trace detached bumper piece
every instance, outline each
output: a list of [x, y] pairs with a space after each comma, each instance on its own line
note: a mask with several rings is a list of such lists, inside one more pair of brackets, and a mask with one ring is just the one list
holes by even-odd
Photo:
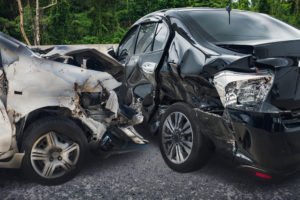
[[237, 144], [236, 158], [240, 162], [244, 163], [243, 167], [255, 170], [258, 174], [257, 176], [272, 175], [288, 175], [300, 169], [300, 116], [294, 116], [290, 113], [267, 113], [244, 111], [232, 109], [227, 109], [231, 119]]
[[132, 126], [120, 128], [115, 126], [109, 128], [103, 137], [103, 138], [99, 143], [98, 149], [109, 156], [113, 154], [118, 154], [125, 153], [137, 150], [145, 146], [148, 142], [147, 140], [143, 139], [143, 137], [138, 134]]

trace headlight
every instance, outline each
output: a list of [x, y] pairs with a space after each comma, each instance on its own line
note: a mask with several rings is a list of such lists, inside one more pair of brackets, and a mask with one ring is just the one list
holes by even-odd
[[217, 74], [214, 78], [214, 83], [217, 90], [220, 96], [222, 103], [225, 108], [229, 106], [236, 107], [246, 106], [253, 107], [261, 106], [266, 99], [271, 88], [273, 84], [274, 77], [272, 73], [265, 72], [260, 74], [256, 74], [242, 73], [228, 71], [224, 71]]

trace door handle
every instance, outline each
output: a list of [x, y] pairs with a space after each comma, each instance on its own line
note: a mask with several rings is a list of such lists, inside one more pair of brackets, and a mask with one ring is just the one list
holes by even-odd
[[143, 66], [141, 67], [143, 71], [144, 72], [148, 74], [153, 74], [156, 68], [156, 63], [150, 62], [145, 62], [141, 65]]

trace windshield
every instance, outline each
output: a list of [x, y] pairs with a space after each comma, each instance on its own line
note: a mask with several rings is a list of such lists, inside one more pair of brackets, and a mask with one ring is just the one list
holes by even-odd
[[231, 12], [231, 22], [229, 25], [229, 17], [227, 11], [218, 10], [212, 11], [199, 10], [197, 11], [183, 11], [181, 14], [182, 19], [187, 26], [193, 36], [197, 40], [206, 40], [210, 42], [217, 43], [223, 43], [243, 41], [275, 40], [287, 40], [300, 39], [300, 31], [297, 29], [287, 24], [273, 18], [267, 15], [252, 12], [234, 11]]

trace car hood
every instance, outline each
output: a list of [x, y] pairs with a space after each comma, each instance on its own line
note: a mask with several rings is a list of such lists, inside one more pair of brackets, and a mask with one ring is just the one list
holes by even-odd
[[44, 58], [30, 50], [26, 45], [4, 34], [0, 33], [0, 47], [1, 63], [8, 82], [7, 108], [18, 114], [18, 118], [14, 118], [17, 120], [31, 112], [42, 107], [53, 106], [67, 107], [71, 110], [76, 108], [77, 105], [73, 102], [77, 102], [78, 95], [84, 92], [89, 93], [98, 93], [104, 90], [111, 91], [117, 88], [122, 84], [118, 81], [111, 74], [105, 71], [99, 71], [86, 69], [72, 65], [58, 62]]
[[246, 54], [251, 54], [259, 58], [281, 57], [300, 57], [300, 39], [296, 39], [298, 40], [286, 40], [282, 41], [274, 40], [261, 40], [245, 41], [223, 42], [215, 43], [217, 46], [233, 51]]
[[58, 46], [53, 46], [49, 48], [32, 48], [32, 50], [38, 54], [43, 58], [54, 61], [70, 64], [78, 67], [95, 70], [95, 71], [106, 72], [112, 75], [116, 80], [121, 81], [123, 80], [123, 65], [107, 54], [101, 52], [94, 48], [91, 48], [80, 45], [79, 46], [75, 45], [56, 45]]
[[89, 52], [93, 53], [98, 57], [110, 63], [111, 65], [116, 66], [121, 66], [121, 64], [113, 58], [108, 55], [103, 53], [99, 51], [94, 48], [89, 48], [77, 46], [68, 45], [70, 46], [62, 45], [57, 45], [45, 50], [34, 48], [33, 50], [40, 52], [42, 57], [46, 58], [50, 60], [54, 60], [62, 56], [71, 56], [75, 54], [79, 54], [85, 52]]

